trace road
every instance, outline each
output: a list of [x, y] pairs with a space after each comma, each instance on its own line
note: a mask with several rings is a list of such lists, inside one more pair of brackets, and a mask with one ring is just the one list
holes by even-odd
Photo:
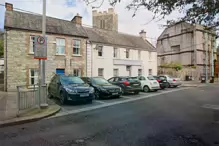
[[207, 86], [205, 87], [193, 88], [162, 94], [138, 100], [123, 103], [96, 109], [79, 113], [71, 114], [63, 116], [59, 116], [32, 123], [10, 127], [0, 128], [0, 145], [3, 146], [219, 146], [219, 124], [216, 118], [219, 118], [219, 116], [215, 116], [215, 113], [213, 109], [219, 107], [219, 86]]

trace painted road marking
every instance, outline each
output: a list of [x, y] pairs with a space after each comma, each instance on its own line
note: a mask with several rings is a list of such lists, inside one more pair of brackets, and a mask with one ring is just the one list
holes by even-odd
[[105, 104], [106, 102], [98, 100], [94, 100], [94, 102], [101, 103], [101, 104]]
[[71, 114], [75, 114], [87, 111], [103, 108], [115, 105], [131, 102], [139, 100], [148, 98], [160, 95], [174, 92], [184, 90], [189, 89], [192, 87], [187, 87], [185, 88], [181, 88], [173, 90], [171, 90], [161, 93], [152, 94], [140, 97], [132, 98], [125, 100], [112, 102], [110, 103], [106, 103], [99, 105], [88, 107], [83, 108], [75, 110], [70, 111], [66, 113], [59, 113], [53, 116], [48, 118], [49, 119], [51, 118], [65, 116]]

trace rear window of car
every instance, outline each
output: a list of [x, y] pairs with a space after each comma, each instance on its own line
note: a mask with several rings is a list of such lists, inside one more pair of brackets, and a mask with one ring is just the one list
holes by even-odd
[[146, 77], [150, 80], [154, 80], [156, 79], [152, 76], [151, 76]]
[[128, 77], [124, 78], [121, 78], [121, 81], [131, 81], [138, 80], [137, 77]]
[[161, 80], [166, 80], [166, 78], [161, 76], [161, 77], [158, 78]]

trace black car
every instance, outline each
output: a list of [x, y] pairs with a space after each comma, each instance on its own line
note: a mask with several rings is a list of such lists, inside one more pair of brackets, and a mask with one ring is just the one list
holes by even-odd
[[153, 76], [158, 82], [160, 84], [160, 88], [163, 89], [164, 89], [168, 87], [168, 83], [166, 79], [167, 78], [165, 78], [161, 76]]
[[105, 79], [101, 77], [81, 77], [82, 80], [87, 83], [93, 87], [94, 87], [95, 92], [95, 96], [97, 99], [100, 98], [105, 98], [116, 97], [120, 97], [122, 93], [122, 91], [120, 87], [118, 86], [113, 85], [110, 83]]
[[51, 80], [51, 81], [48, 88], [48, 93], [50, 98], [53, 97], [57, 97], [59, 98], [61, 103], [64, 104], [65, 104], [69, 101], [85, 101], [92, 102], [92, 101], [94, 97], [94, 88], [89, 86], [90, 85], [86, 84], [85, 83], [81, 78], [72, 76], [67, 76], [55, 75]]
[[113, 84], [121, 87], [123, 93], [127, 93], [134, 92], [136, 94], [137, 94], [142, 90], [140, 81], [136, 80], [138, 79], [133, 79], [130, 77], [125, 77], [119, 76], [121, 77], [113, 77], [107, 80], [109, 81], [109, 82]]

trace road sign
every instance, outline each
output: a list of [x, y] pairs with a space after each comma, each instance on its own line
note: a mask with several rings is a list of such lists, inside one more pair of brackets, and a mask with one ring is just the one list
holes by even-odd
[[35, 59], [39, 59], [46, 60], [47, 58], [47, 38], [45, 37], [39, 36], [35, 36], [34, 39], [34, 57]]

